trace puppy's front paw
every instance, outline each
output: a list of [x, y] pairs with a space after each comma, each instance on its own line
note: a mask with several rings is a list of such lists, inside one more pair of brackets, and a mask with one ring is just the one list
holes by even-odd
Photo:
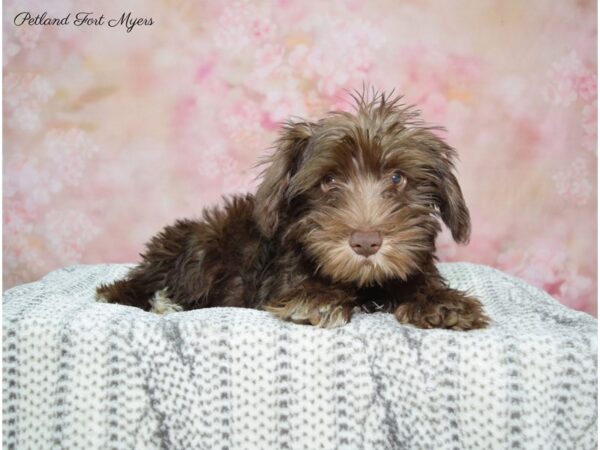
[[344, 325], [348, 323], [350, 319], [352, 310], [346, 306], [322, 304], [312, 309], [309, 318], [310, 323], [315, 326], [325, 328], [336, 328]]
[[279, 302], [265, 306], [266, 310], [283, 320], [290, 321], [300, 324], [308, 324], [323, 328], [334, 328], [342, 326], [349, 322], [351, 316], [352, 308], [345, 305], [327, 303], [323, 303], [307, 300], [291, 300], [283, 303]]
[[400, 322], [414, 325], [420, 328], [441, 328], [457, 330], [468, 330], [486, 328], [489, 323], [489, 319], [484, 313], [480, 302], [457, 291], [449, 290], [439, 290], [426, 299], [421, 299], [398, 306], [394, 313], [396, 317]]

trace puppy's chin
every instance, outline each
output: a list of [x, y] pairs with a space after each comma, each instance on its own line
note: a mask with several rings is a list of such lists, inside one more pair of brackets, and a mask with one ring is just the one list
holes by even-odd
[[335, 282], [350, 283], [360, 287], [381, 284], [390, 279], [400, 279], [405, 280], [419, 269], [419, 265], [410, 252], [404, 252], [398, 249], [393, 249], [385, 245], [375, 254], [368, 257], [360, 256], [353, 252], [346, 241], [337, 243], [315, 242], [308, 245], [309, 252], [317, 263], [317, 271], [321, 274], [330, 278]]

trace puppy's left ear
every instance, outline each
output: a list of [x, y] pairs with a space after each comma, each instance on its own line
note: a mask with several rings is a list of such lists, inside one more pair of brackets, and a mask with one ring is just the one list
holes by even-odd
[[436, 183], [438, 188], [440, 216], [443, 221], [450, 230], [454, 240], [458, 243], [468, 243], [471, 230], [470, 215], [463, 196], [461, 189], [453, 172], [455, 168], [454, 161], [456, 158], [456, 151], [441, 139], [428, 131], [426, 137], [423, 141], [431, 151], [435, 152], [434, 157], [436, 161], [435, 168]]
[[442, 219], [451, 231], [454, 239], [457, 243], [468, 243], [470, 236], [471, 228], [469, 211], [465, 203], [461, 189], [455, 176], [452, 171], [448, 171], [445, 175], [441, 188], [441, 199], [440, 210]]
[[296, 173], [300, 166], [308, 143], [312, 133], [311, 124], [304, 122], [297, 123], [289, 122], [283, 126], [280, 138], [276, 141], [274, 153], [263, 162], [268, 165], [261, 175], [262, 181], [257, 190], [255, 197], [255, 203], [254, 217], [262, 232], [269, 237], [273, 236], [278, 227], [281, 213], [286, 201], [286, 193], [291, 177]]

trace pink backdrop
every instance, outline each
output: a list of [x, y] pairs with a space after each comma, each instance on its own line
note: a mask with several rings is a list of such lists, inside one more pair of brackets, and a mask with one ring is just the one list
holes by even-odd
[[[597, 163], [596, 6], [594, 1], [440, 1], [282, 0], [269, 2], [180, 0], [111, 2], [39, 1], [4, 1], [4, 288], [36, 279], [52, 269], [75, 263], [134, 262], [146, 239], [175, 218], [198, 215], [202, 207], [219, 201], [220, 195], [254, 189], [254, 163], [276, 137], [277, 123], [290, 115], [313, 118], [346, 104], [344, 89], [371, 85], [404, 93], [408, 102], [419, 104], [427, 121], [448, 127], [447, 139], [460, 152], [459, 176], [474, 220], [471, 245], [458, 248], [445, 233], [439, 243], [442, 261], [464, 260], [492, 265], [542, 287], [566, 305], [596, 314], [597, 226]], [[98, 26], [13, 26], [14, 14], [23, 11], [57, 17], [83, 10], [118, 18], [126, 7], [134, 16], [152, 18], [155, 24], [133, 28]]]

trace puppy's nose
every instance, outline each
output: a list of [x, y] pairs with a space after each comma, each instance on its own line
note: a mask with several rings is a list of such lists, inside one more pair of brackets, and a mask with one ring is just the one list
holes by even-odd
[[376, 253], [380, 249], [382, 242], [382, 237], [380, 231], [356, 231], [351, 234], [349, 243], [355, 253], [367, 257]]

